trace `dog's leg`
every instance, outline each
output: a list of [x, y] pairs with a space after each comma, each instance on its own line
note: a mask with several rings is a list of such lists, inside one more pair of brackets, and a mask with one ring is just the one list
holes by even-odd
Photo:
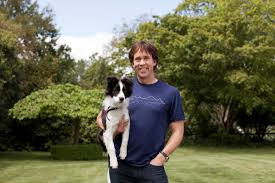
[[130, 120], [129, 120], [124, 132], [123, 131], [122, 141], [120, 149], [120, 155], [119, 155], [121, 160], [124, 160], [126, 158], [127, 154], [127, 149], [129, 136], [130, 124]]
[[115, 168], [119, 167], [118, 166], [117, 158], [116, 156], [116, 152], [113, 141], [113, 133], [112, 129], [107, 129], [104, 133], [103, 135], [104, 141], [105, 142], [107, 151], [109, 155], [110, 161], [110, 167]]

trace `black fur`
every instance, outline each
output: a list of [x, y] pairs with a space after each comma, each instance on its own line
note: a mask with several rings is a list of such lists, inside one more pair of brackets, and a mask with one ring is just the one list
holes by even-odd
[[110, 96], [112, 97], [118, 94], [120, 90], [119, 84], [119, 80], [115, 77], [108, 77], [107, 80], [107, 85], [105, 94]]
[[123, 90], [124, 93], [126, 98], [130, 97], [132, 94], [132, 88], [133, 84], [131, 79], [126, 78], [122, 78], [121, 81], [123, 84], [124, 85]]
[[107, 150], [103, 140], [103, 134], [104, 130], [100, 130], [97, 134], [97, 140], [98, 142], [101, 146], [103, 151], [106, 152], [107, 152]]
[[[107, 85], [105, 94], [110, 96], [112, 97], [117, 95], [120, 91], [119, 80], [115, 77], [112, 76], [107, 78]], [[122, 78], [121, 81], [123, 85], [124, 85], [123, 90], [124, 93], [126, 98], [131, 96], [132, 92], [132, 86], [133, 84], [131, 79], [126, 78]]]

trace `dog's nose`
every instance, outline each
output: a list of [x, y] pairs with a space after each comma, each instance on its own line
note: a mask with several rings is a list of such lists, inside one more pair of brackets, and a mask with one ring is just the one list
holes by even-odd
[[123, 102], [124, 98], [122, 97], [119, 98], [120, 102]]

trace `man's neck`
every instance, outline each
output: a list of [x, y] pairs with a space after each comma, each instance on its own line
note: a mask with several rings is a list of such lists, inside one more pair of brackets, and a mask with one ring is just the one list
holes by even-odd
[[158, 81], [156, 77], [155, 76], [150, 78], [141, 78], [137, 76], [138, 81], [142, 84], [153, 84], [157, 82]]

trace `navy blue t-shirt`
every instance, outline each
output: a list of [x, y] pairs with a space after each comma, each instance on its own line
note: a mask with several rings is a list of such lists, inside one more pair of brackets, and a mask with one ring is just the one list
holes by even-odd
[[[148, 164], [164, 147], [166, 133], [170, 123], [177, 121], [184, 120], [184, 116], [180, 94], [176, 88], [165, 83], [161, 81], [157, 81], [156, 83], [152, 84], [143, 84], [139, 83], [138, 79], [134, 77], [133, 82], [133, 93], [130, 99], [129, 107], [130, 123], [130, 132], [128, 144], [127, 156], [125, 160], [126, 163], [136, 166], [144, 166]], [[118, 158], [121, 141], [121, 136], [118, 136], [115, 140], [115, 145]]]

